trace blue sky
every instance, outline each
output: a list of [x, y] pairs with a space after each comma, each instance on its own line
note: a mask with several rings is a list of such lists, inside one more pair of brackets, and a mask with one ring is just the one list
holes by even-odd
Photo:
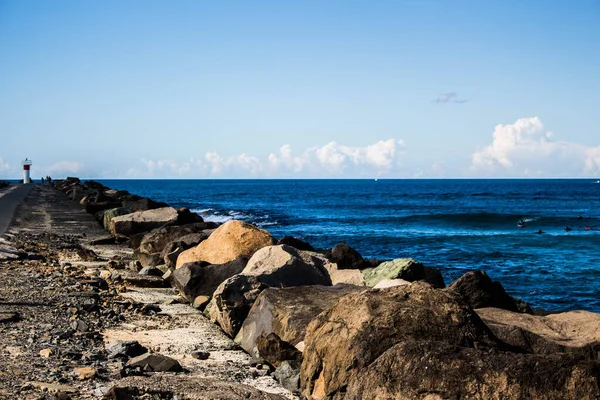
[[70, 174], [88, 178], [387, 177], [475, 177], [600, 176], [600, 115], [598, 111], [600, 88], [600, 4], [596, 1], [272, 1], [54, 1], [0, 0], [0, 178], [19, 178], [22, 158], [33, 159], [32, 175], [60, 178]]

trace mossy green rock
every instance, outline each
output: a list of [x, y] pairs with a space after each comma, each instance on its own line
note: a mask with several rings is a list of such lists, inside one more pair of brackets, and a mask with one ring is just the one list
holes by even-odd
[[365, 280], [366, 286], [375, 286], [381, 281], [387, 279], [403, 279], [410, 282], [424, 279], [425, 275], [424, 265], [411, 258], [400, 258], [390, 261], [384, 262], [375, 268], [369, 268], [362, 271], [363, 276]]
[[132, 213], [132, 211], [128, 208], [121, 207], [117, 208], [114, 208], [106, 210], [105, 211], [103, 217], [103, 225], [105, 230], [110, 231], [110, 223], [113, 218], [124, 215]]

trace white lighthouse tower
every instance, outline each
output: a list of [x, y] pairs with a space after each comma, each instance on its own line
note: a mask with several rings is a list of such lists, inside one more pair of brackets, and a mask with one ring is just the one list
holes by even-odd
[[23, 184], [27, 184], [31, 183], [30, 174], [30, 168], [32, 164], [32, 161], [26, 158], [22, 163], [23, 167]]

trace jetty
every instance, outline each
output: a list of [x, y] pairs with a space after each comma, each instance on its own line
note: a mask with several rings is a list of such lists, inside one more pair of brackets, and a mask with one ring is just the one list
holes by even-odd
[[15, 185], [0, 190], [0, 394], [0, 398], [119, 399], [399, 399], [495, 398], [590, 399], [600, 398], [600, 315], [582, 310], [549, 314], [513, 297], [483, 271], [472, 271], [447, 285], [441, 271], [409, 258], [386, 260], [365, 259], [349, 244], [341, 243], [330, 249], [314, 249], [309, 242], [289, 236], [275, 238], [267, 231], [238, 220], [215, 225], [192, 212], [90, 181], [68, 178], [49, 185]]

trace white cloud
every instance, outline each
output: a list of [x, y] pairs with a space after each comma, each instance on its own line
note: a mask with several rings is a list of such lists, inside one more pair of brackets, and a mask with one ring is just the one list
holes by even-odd
[[555, 141], [551, 132], [544, 132], [544, 127], [540, 118], [536, 117], [518, 119], [514, 124], [504, 125], [497, 125], [493, 133], [492, 144], [472, 154], [471, 171], [477, 175], [490, 176], [512, 176], [519, 177], [523, 176], [566, 177], [597, 175], [600, 171], [600, 147], [590, 147], [571, 142]]
[[307, 149], [299, 155], [295, 155], [290, 145], [283, 145], [276, 154], [271, 152], [265, 160], [245, 153], [230, 157], [224, 157], [214, 152], [208, 152], [202, 157], [184, 162], [177, 162], [169, 159], [157, 160], [141, 160], [144, 168], [140, 170], [135, 168], [130, 169], [126, 175], [133, 177], [286, 177], [361, 176], [380, 176], [388, 174], [393, 175], [400, 162], [399, 156], [404, 145], [402, 141], [391, 139], [384, 141], [380, 141], [364, 147], [354, 147], [341, 145], [336, 142], [330, 142], [320, 147], [312, 147]]
[[79, 173], [83, 170], [83, 166], [80, 162], [64, 161], [60, 161], [47, 168], [48, 173], [52, 175], [53, 174], [61, 175], [62, 174], [75, 174]]
[[438, 95], [437, 99], [433, 101], [434, 103], [443, 104], [451, 103], [455, 103], [460, 104], [465, 103], [469, 100], [463, 99], [459, 99], [457, 94], [455, 92], [451, 92], [449, 93], [443, 93], [439, 95]]

